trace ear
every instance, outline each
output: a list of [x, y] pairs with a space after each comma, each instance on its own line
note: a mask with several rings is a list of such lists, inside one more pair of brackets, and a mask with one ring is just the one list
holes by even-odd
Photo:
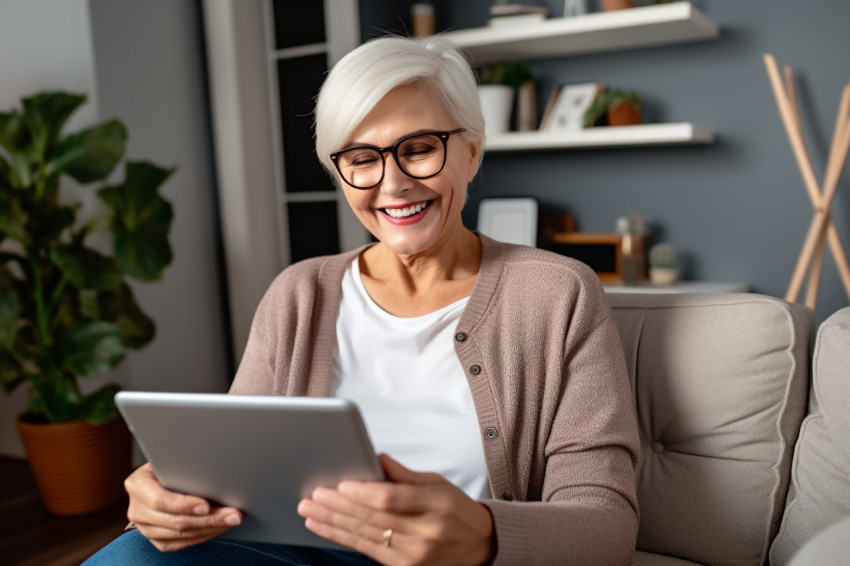
[[467, 178], [468, 182], [472, 182], [480, 166], [481, 159], [480, 157], [482, 149], [482, 141], [472, 142], [468, 143], [469, 149], [469, 160], [467, 164], [468, 171]]

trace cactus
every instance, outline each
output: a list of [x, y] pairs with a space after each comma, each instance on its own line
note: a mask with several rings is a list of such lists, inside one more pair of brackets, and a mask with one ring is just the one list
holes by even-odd
[[652, 247], [649, 252], [649, 262], [651, 267], [653, 268], [672, 269], [675, 265], [675, 250], [670, 244], [664, 243], [659, 243]]

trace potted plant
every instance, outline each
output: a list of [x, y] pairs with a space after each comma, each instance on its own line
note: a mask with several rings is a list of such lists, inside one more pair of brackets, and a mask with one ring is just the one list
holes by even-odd
[[642, 118], [643, 105], [639, 96], [633, 91], [614, 90], [603, 94], [597, 97], [585, 113], [583, 123], [584, 127], [591, 127], [599, 125], [618, 126], [641, 124]]
[[665, 243], [658, 243], [651, 247], [649, 253], [650, 275], [650, 280], [653, 284], [662, 285], [671, 285], [675, 283], [677, 279], [677, 271], [675, 263], [675, 251], [672, 245]]
[[[174, 172], [147, 162], [126, 162], [123, 183], [99, 186], [97, 196], [105, 213], [91, 218], [80, 218], [86, 190], [95, 182], [103, 182], [122, 158], [127, 134], [121, 121], [111, 120], [68, 135], [61, 133], [66, 120], [86, 99], [85, 95], [60, 92], [43, 92], [22, 100], [22, 109], [0, 113], [0, 381], [7, 393], [29, 384], [28, 410], [15, 421], [47, 508], [57, 514], [80, 514], [110, 505], [123, 496], [122, 481], [130, 467], [130, 436], [112, 401], [119, 387], [114, 382], [87, 392], [80, 381], [94, 379], [120, 364], [127, 350], [141, 348], [154, 339], [155, 325], [137, 303], [127, 278], [145, 281], [158, 280], [173, 258], [168, 236], [173, 215], [172, 205], [158, 193], [160, 186]], [[82, 186], [66, 187], [60, 181], [67, 176]], [[96, 445], [103, 442], [106, 454], [98, 457]], [[97, 479], [82, 478], [90, 466]], [[98, 237], [103, 241], [108, 254], [98, 250]], [[48, 477], [57, 471], [62, 479]], [[46, 441], [46, 452], [39, 451]]]
[[537, 126], [536, 90], [530, 65], [526, 62], [518, 62], [508, 65], [494, 65], [482, 67], [479, 71], [479, 82], [478, 91], [485, 122], [485, 131], [489, 134], [510, 131], [512, 113], [515, 117], [516, 130], [523, 131], [535, 130]]

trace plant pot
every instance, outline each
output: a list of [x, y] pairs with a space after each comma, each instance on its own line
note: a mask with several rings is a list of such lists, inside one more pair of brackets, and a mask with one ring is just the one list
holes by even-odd
[[130, 470], [132, 440], [127, 426], [120, 417], [98, 426], [82, 422], [60, 423], [44, 423], [31, 413], [25, 413], [16, 418], [16, 426], [27, 456], [40, 493], [48, 511], [56, 515], [66, 516], [86, 514], [106, 508], [120, 501], [124, 495], [123, 482]]
[[652, 284], [659, 285], [671, 285], [677, 282], [677, 270], [674, 268], [650, 268], [650, 280]]
[[601, 0], [602, 7], [604, 11], [611, 11], [630, 8], [634, 6], [632, 0]]
[[628, 100], [623, 100], [610, 107], [607, 112], [608, 126], [617, 126], [636, 125], [641, 123], [642, 119], [642, 112], [633, 103]]
[[514, 88], [504, 85], [482, 85], [478, 87], [478, 92], [482, 111], [485, 122], [485, 134], [495, 134], [508, 131], [510, 127], [510, 121], [514, 98]]

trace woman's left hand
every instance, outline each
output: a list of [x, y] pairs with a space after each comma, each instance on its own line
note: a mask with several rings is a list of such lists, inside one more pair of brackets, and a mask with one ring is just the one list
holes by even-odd
[[388, 481], [384, 482], [341, 482], [336, 489], [317, 488], [310, 499], [303, 499], [298, 506], [298, 514], [304, 517], [307, 528], [322, 537], [360, 552], [384, 564], [394, 565], [445, 564], [489, 564], [495, 556], [493, 522], [489, 510], [436, 473], [422, 473], [409, 470], [385, 454], [381, 454], [380, 459]]

